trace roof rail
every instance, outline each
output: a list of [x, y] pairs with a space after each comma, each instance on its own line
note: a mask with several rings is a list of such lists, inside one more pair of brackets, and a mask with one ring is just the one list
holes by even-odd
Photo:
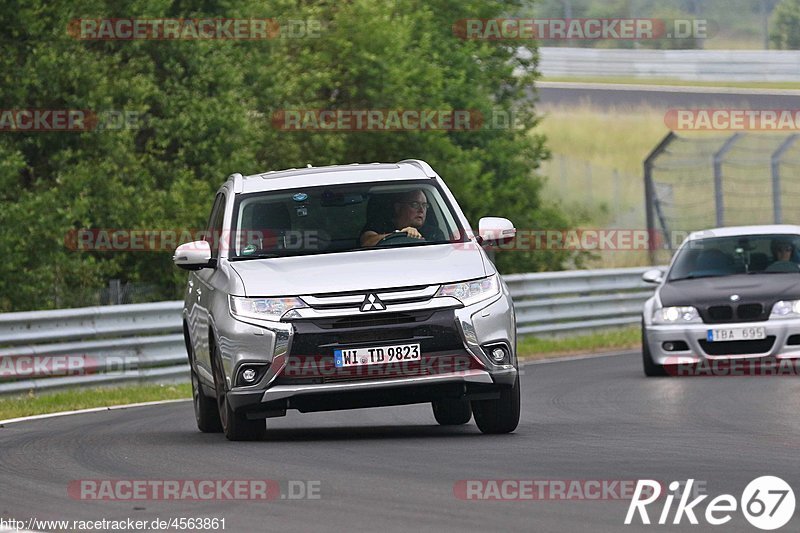
[[228, 179], [233, 181], [233, 192], [236, 194], [243, 192], [243, 179], [244, 179], [242, 174], [237, 172], [230, 175]]
[[428, 178], [433, 178], [437, 177], [437, 175], [430, 165], [424, 161], [419, 159], [406, 159], [398, 162], [398, 164], [406, 163], [411, 164], [417, 166]]

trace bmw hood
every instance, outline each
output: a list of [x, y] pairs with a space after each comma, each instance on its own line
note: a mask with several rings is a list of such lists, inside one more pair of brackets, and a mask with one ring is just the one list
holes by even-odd
[[737, 296], [736, 300], [742, 303], [751, 302], [763, 303], [769, 309], [777, 300], [800, 299], [800, 275], [789, 273], [770, 274], [740, 275], [721, 277], [712, 277], [669, 282], [661, 288], [659, 294], [663, 306], [674, 306], [691, 305], [697, 307], [702, 307], [708, 305], [731, 304], [731, 296]]
[[487, 270], [479, 246], [473, 242], [464, 243], [387, 248], [315, 255], [238, 261], [230, 262], [230, 266], [239, 275], [244, 285], [246, 297], [273, 296], [292, 296], [308, 294], [319, 294], [441, 284], [485, 277], [495, 271], [491, 267]]

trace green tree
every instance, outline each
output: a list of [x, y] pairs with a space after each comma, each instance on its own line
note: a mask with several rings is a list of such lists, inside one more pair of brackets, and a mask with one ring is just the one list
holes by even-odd
[[770, 41], [773, 47], [777, 49], [800, 49], [800, 0], [782, 0], [773, 13], [772, 29], [770, 33]]
[[[570, 218], [542, 198], [538, 164], [547, 154], [542, 137], [531, 133], [537, 122], [530, 90], [537, 75], [535, 45], [523, 53], [510, 43], [462, 40], [451, 29], [458, 19], [498, 17], [514, 9], [518, 2], [475, 0], [400, 0], [390, 3], [357, 0], [334, 2], [208, 0], [199, 9], [179, 0], [83, 0], [71, 4], [34, 0], [23, 2], [12, 0], [0, 7], [0, 23], [9, 30], [0, 55], [0, 93], [5, 108], [120, 110], [138, 114], [138, 120], [122, 129], [79, 132], [0, 132], [0, 251], [5, 259], [0, 270], [0, 311], [96, 304], [91, 296], [111, 278], [157, 285], [152, 298], [179, 298], [186, 274], [172, 266], [169, 252], [74, 252], [65, 245], [65, 236], [80, 228], [202, 228], [215, 190], [231, 172], [252, 173], [295, 166], [415, 158], [427, 159], [449, 182], [473, 224], [483, 215], [508, 216], [522, 229], [566, 228]], [[66, 32], [71, 20], [78, 18], [249, 17], [322, 21], [323, 29], [318, 37], [261, 41], [95, 41], [74, 39]], [[514, 117], [516, 128], [483, 128], [478, 131], [344, 132], [286, 132], [272, 127], [270, 116], [280, 109], [388, 109], [478, 110], [486, 117]], [[498, 253], [498, 264], [503, 272], [559, 269], [567, 258], [565, 252]]]

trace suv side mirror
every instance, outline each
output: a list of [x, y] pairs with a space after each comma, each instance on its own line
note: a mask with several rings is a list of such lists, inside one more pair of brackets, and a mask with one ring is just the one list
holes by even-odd
[[642, 280], [648, 283], [658, 284], [662, 282], [664, 273], [661, 269], [652, 269], [643, 273]]
[[211, 257], [211, 247], [209, 243], [205, 241], [194, 241], [178, 246], [172, 259], [176, 266], [188, 270], [199, 270], [205, 268], [214, 267]]
[[506, 244], [513, 240], [516, 234], [516, 230], [512, 222], [506, 218], [494, 217], [484, 217], [479, 220], [479, 230], [478, 228], [479, 243], [483, 245]]

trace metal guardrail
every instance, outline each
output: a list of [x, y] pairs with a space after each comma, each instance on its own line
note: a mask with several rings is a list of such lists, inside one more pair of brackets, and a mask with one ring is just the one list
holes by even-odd
[[0, 314], [0, 395], [85, 386], [125, 383], [183, 381], [188, 380], [188, 366], [185, 352], [180, 313], [182, 301]]
[[518, 335], [546, 334], [629, 325], [639, 323], [643, 304], [653, 293], [654, 287], [642, 281], [641, 275], [652, 267], [629, 268], [521, 274], [503, 276], [514, 299]]
[[538, 66], [541, 73], [547, 77], [573, 76], [600, 77], [670, 78], [691, 81], [756, 81], [795, 82], [800, 81], [800, 51], [697, 50], [604, 49], [553, 47], [539, 48], [540, 61]]
[[[109, 384], [176, 381], [187, 381], [189, 376], [180, 317], [181, 300], [146, 304], [121, 305], [58, 310], [0, 314], [0, 395]], [[646, 268], [618, 269], [522, 274], [504, 276], [515, 302], [518, 330], [521, 335], [555, 333], [626, 325], [638, 322], [642, 304], [654, 289], [640, 279]]]

